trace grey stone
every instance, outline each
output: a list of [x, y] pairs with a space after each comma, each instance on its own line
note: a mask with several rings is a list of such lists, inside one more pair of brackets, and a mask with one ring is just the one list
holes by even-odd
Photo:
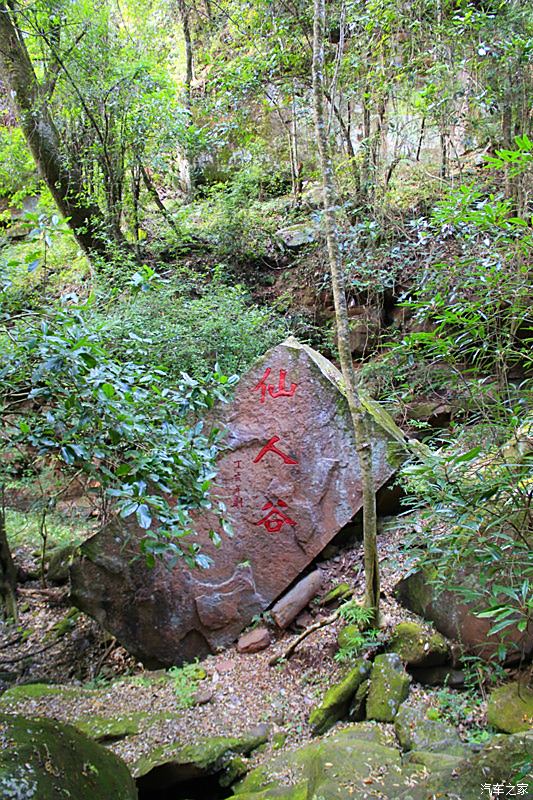
[[316, 241], [318, 237], [318, 230], [315, 226], [308, 223], [300, 223], [277, 231], [276, 235], [283, 243], [287, 248], [294, 249], [298, 249], [306, 244], [310, 244]]
[[458, 756], [465, 755], [466, 746], [462, 743], [456, 728], [439, 720], [428, 719], [426, 715], [426, 709], [418, 706], [410, 707], [404, 704], [399, 710], [394, 721], [395, 731], [401, 746], [404, 750], [431, 751], [444, 752], [450, 755]]

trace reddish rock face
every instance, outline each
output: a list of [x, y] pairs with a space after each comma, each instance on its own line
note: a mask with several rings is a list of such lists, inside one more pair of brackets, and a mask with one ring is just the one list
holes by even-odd
[[[215, 493], [225, 500], [235, 533], [231, 540], [224, 535], [222, 547], [214, 548], [207, 534], [218, 522], [208, 512], [197, 518], [196, 531], [204, 552], [213, 558], [213, 566], [206, 571], [179, 566], [170, 572], [162, 564], [148, 570], [140, 558], [132, 562], [142, 532], [110, 526], [83, 546], [84, 557], [71, 570], [74, 603], [92, 615], [147, 665], [179, 663], [231, 643], [256, 614], [265, 610], [296, 578], [361, 507], [360, 473], [347, 403], [340, 389], [342, 379], [337, 369], [315, 351], [291, 338], [266, 354], [240, 381], [231, 404], [219, 408], [218, 418], [225, 428], [228, 449], [221, 455]], [[395, 471], [387, 456], [391, 436], [373, 422], [373, 461], [377, 490]]]
[[270, 645], [271, 641], [270, 634], [267, 628], [257, 628], [241, 636], [238, 641], [237, 646], [238, 653], [254, 653], [265, 649]]
[[[488, 660], [495, 659], [503, 635], [495, 634], [488, 636], [495, 620], [477, 617], [477, 613], [483, 609], [473, 604], [463, 603], [457, 594], [446, 590], [442, 591], [435, 586], [432, 574], [418, 571], [401, 580], [395, 587], [395, 595], [404, 606], [434, 623], [436, 629], [449, 638], [457, 640], [467, 652]], [[515, 626], [511, 626], [504, 631], [507, 647], [506, 663], [511, 664], [531, 657], [533, 650], [533, 631], [527, 630], [522, 633]], [[468, 569], [458, 570], [454, 576], [454, 585], [470, 588], [480, 580], [479, 565], [472, 563]]]

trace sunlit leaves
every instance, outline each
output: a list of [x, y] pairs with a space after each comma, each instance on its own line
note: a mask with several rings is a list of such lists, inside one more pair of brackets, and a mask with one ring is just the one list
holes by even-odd
[[[118, 362], [111, 359], [102, 345], [99, 332], [86, 323], [84, 307], [73, 307], [49, 311], [41, 323], [30, 319], [10, 328], [10, 349], [4, 354], [0, 367], [3, 382], [0, 400], [3, 410], [0, 443], [6, 448], [15, 447], [18, 454], [25, 452], [37, 457], [36, 470], [45, 463], [57, 464], [61, 470], [87, 473], [123, 519], [134, 518], [139, 527], [148, 533], [142, 549], [153, 557], [170, 555], [171, 561], [180, 555], [194, 561], [199, 553], [177, 541], [192, 535], [190, 512], [194, 509], [210, 507], [209, 489], [216, 473], [215, 462], [219, 447], [217, 431], [205, 428], [197, 415], [212, 404], [234, 380], [220, 374], [200, 381], [183, 374], [181, 384], [172, 387], [164, 371], [145, 367], [131, 361]], [[8, 412], [13, 394], [32, 399], [22, 422]], [[17, 462], [8, 460], [5, 465], [8, 472]]]

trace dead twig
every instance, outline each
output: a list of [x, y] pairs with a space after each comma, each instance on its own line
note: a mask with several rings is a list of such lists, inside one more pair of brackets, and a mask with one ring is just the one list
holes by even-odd
[[334, 622], [339, 616], [339, 609], [338, 609], [330, 615], [319, 620], [308, 627], [295, 639], [291, 643], [287, 649], [280, 655], [273, 656], [269, 661], [269, 666], [273, 666], [281, 661], [289, 658], [294, 652], [300, 643], [308, 637], [312, 633]]
[[26, 659], [30, 659], [50, 649], [57, 644], [57, 640], [55, 640], [50, 643], [36, 650], [28, 652], [16, 657], [9, 659], [4, 659], [0, 661], [0, 667], [2, 667], [9, 664], [13, 664], [22, 661]]
[[98, 676], [103, 665], [106, 660], [116, 646], [118, 642], [114, 636], [111, 642], [102, 655], [97, 664], [94, 673], [94, 678], [98, 677]]

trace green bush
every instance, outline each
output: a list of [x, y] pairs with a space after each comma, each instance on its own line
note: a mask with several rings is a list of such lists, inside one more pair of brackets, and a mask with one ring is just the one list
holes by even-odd
[[105, 322], [101, 314], [96, 316], [95, 323], [103, 324], [102, 336], [109, 350], [119, 359], [129, 359], [162, 366], [175, 381], [179, 380], [182, 372], [198, 377], [209, 374], [217, 363], [225, 374], [241, 374], [261, 354], [284, 339], [287, 334], [285, 323], [269, 309], [252, 304], [243, 286], [228, 286], [216, 280], [204, 288], [201, 296], [192, 297], [177, 288], [175, 284], [144, 293], [117, 305], [111, 317]]
[[24, 196], [33, 194], [39, 191], [39, 180], [33, 159], [20, 128], [16, 127], [6, 127], [0, 126], [0, 197], [7, 197], [13, 200], [17, 194]]
[[[525, 636], [533, 621], [533, 480], [532, 476], [533, 456], [532, 438], [533, 423], [530, 419], [515, 430], [512, 439], [502, 445], [483, 446], [478, 444], [465, 450], [465, 441], [457, 440], [446, 447], [427, 452], [424, 462], [412, 463], [403, 468], [403, 480], [413, 505], [419, 509], [422, 531], [406, 542], [407, 549], [416, 566], [428, 566], [440, 588], [457, 592], [462, 600], [472, 604], [478, 616], [493, 621], [489, 634], [500, 634], [501, 644], [498, 654], [503, 660], [509, 649], [518, 646], [507, 639], [510, 629], [516, 629]], [[464, 585], [456, 579], [466, 568], [476, 576], [476, 581]], [[488, 441], [482, 432], [470, 431], [470, 437]]]
[[[86, 323], [86, 307], [71, 305], [43, 310], [38, 315], [28, 314], [4, 324], [8, 335], [0, 363], [0, 487], [17, 479], [23, 472], [37, 480], [46, 465], [67, 478], [85, 474], [97, 489], [96, 494], [102, 521], [117, 513], [123, 518], [134, 518], [146, 533], [141, 545], [149, 564], [162, 555], [171, 565], [183, 556], [190, 565], [208, 566], [208, 560], [201, 554], [192, 534], [190, 510], [211, 508], [209, 490], [216, 471], [215, 461], [220, 447], [218, 432], [204, 427], [200, 417], [218, 400], [222, 400], [233, 380], [216, 372], [199, 382], [184, 373], [176, 386], [162, 370], [126, 360], [112, 360], [102, 343], [98, 331]], [[43, 508], [52, 511], [61, 495], [61, 489], [43, 498]], [[215, 501], [214, 510], [219, 512], [220, 530], [231, 533], [223, 517], [225, 506]], [[213, 541], [220, 542], [219, 532], [212, 532]]]

